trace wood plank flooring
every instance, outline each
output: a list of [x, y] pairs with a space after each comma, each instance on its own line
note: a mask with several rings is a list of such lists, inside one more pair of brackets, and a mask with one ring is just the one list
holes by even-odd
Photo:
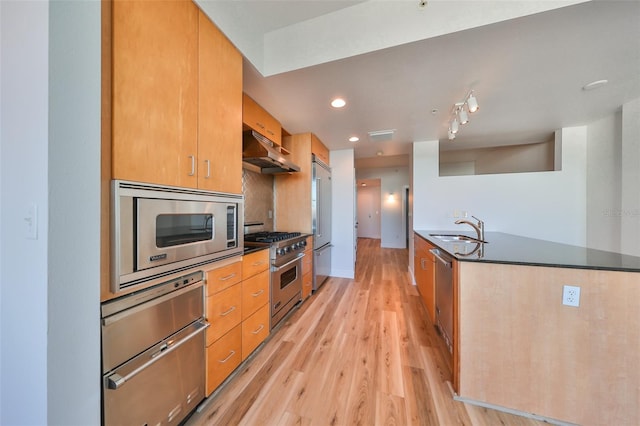
[[380, 248], [380, 240], [359, 239], [355, 279], [331, 278], [278, 328], [255, 354], [186, 422], [188, 426], [223, 425], [542, 425], [537, 421], [455, 401], [450, 390], [451, 373], [446, 360], [446, 349], [430, 321], [408, 273], [408, 250]]

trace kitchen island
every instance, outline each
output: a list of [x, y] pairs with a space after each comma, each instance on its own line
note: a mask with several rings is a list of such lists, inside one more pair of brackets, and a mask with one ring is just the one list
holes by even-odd
[[[416, 236], [453, 256], [453, 310], [454, 314], [453, 347], [453, 383], [457, 399], [559, 421], [588, 425], [618, 424], [625, 425], [640, 424], [640, 284], [640, 258], [636, 257], [493, 232], [486, 233], [484, 245], [435, 238], [433, 234], [476, 236], [460, 231], [417, 231]], [[563, 289], [565, 285], [580, 287], [579, 307], [563, 305]]]

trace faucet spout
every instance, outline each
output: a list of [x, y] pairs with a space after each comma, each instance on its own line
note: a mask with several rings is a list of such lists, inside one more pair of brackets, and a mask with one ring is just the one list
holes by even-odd
[[477, 234], [477, 239], [483, 242], [484, 242], [484, 222], [473, 215], [472, 217], [477, 220], [477, 225], [472, 222], [467, 220], [461, 219], [456, 221], [455, 224], [467, 224], [473, 227]]

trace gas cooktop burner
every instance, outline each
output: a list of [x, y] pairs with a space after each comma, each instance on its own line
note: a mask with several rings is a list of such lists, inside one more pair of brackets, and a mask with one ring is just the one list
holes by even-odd
[[257, 233], [245, 234], [244, 240], [250, 242], [258, 242], [271, 243], [285, 240], [298, 237], [302, 234], [299, 232], [259, 232]]

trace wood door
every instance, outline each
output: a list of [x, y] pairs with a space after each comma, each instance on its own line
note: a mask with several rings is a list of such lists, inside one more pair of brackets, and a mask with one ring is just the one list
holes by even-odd
[[198, 86], [199, 90], [198, 113], [198, 188], [233, 193], [242, 193], [242, 57], [238, 51], [204, 14], [199, 12], [199, 71]]
[[113, 64], [112, 173], [113, 178], [169, 185], [196, 187], [197, 124], [198, 32], [198, 8], [190, 1], [147, 2], [143, 1], [113, 1], [113, 35], [112, 56]]

